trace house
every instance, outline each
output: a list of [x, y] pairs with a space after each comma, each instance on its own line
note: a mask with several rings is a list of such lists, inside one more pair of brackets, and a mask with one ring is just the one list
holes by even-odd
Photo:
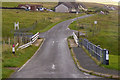
[[112, 6], [104, 5], [104, 8], [108, 10], [118, 10], [116, 8]]
[[26, 10], [35, 11], [37, 11], [44, 6], [40, 5], [32, 4], [20, 4], [19, 3], [18, 8], [22, 8]]
[[72, 2], [59, 2], [57, 6], [55, 8], [55, 12], [72, 12], [73, 13], [80, 12], [80, 11], [81, 5], [83, 9], [83, 7], [80, 3]]

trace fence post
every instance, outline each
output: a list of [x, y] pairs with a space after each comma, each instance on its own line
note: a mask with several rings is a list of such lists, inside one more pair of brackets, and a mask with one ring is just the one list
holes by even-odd
[[21, 39], [20, 44], [22, 44], [22, 36], [20, 37]]
[[108, 65], [109, 65], [109, 51], [105, 49], [103, 51], [103, 64]]
[[109, 52], [110, 51], [106, 50], [106, 65], [109, 65]]
[[14, 45], [16, 43], [15, 36], [14, 34]]
[[10, 38], [9, 36], [8, 41], [9, 47], [10, 45]]
[[88, 51], [88, 40], [86, 40], [86, 45]]
[[100, 61], [102, 64], [103, 60], [103, 55], [102, 51], [104, 50], [100, 49]]

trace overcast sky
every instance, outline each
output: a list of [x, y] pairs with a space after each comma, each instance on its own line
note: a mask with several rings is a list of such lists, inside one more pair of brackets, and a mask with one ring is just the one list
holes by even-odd
[[120, 0], [114, 0], [112, 1], [119, 2]]
[[[120, 0], [0, 0], [0, 1], [5, 2], [60, 2], [58, 1], [67, 2], [76, 2], [74, 1], [81, 2], [92, 2], [103, 3], [107, 3], [118, 4], [117, 2], [120, 1]], [[113, 3], [113, 2], [114, 2], [115, 3]]]
[[120, 1], [120, 0], [77, 0], [75, 1], [80, 1], [83, 2], [81, 1], [88, 2], [116, 2]]

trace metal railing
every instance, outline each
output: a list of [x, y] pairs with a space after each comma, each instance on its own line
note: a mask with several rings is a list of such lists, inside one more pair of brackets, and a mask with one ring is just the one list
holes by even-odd
[[91, 56], [92, 56], [98, 60], [98, 61], [102, 63], [102, 64], [109, 65], [109, 51], [105, 49], [102, 49], [99, 44], [98, 46], [92, 43], [86, 39], [83, 39], [79, 40], [76, 35], [77, 34], [73, 33], [73, 37], [75, 41], [76, 44], [82, 46], [86, 47], [84, 48], [87, 49]]
[[108, 64], [109, 58], [108, 54], [109, 56], [109, 51], [105, 49], [102, 49], [99, 44], [98, 46], [92, 43], [86, 39], [82, 39], [81, 41], [81, 45], [85, 47], [87, 49], [91, 56], [95, 57], [97, 60], [103, 64], [104, 64], [108, 65], [109, 63]]

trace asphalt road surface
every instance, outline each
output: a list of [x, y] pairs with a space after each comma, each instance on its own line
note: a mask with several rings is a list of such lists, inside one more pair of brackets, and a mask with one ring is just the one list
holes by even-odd
[[67, 38], [68, 37], [72, 35], [74, 31], [69, 29], [68, 27], [73, 21], [91, 16], [92, 15], [86, 15], [81, 17], [69, 20], [62, 22], [54, 26], [53, 28], [48, 31], [44, 33], [40, 34], [40, 38], [41, 37], [45, 38], [45, 40], [43, 44], [39, 49], [37, 53], [24, 65], [10, 77], [13, 78], [97, 78], [96, 76], [90, 75], [86, 73], [82, 72], [78, 69], [74, 63], [74, 62], [70, 53], [70, 51], [68, 47]]

